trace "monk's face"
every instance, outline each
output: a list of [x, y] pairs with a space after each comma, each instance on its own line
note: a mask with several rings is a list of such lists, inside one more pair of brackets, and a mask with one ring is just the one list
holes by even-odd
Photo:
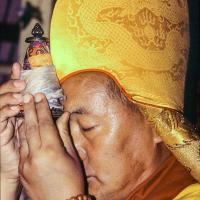
[[108, 199], [117, 200], [124, 199], [141, 181], [145, 175], [147, 168], [152, 165], [155, 153], [155, 145], [153, 139], [153, 135], [151, 130], [139, 112], [134, 111], [122, 104], [119, 100], [110, 98], [106, 86], [106, 76], [98, 72], [94, 73], [83, 73], [72, 77], [66, 80], [62, 85], [66, 99], [64, 105], [65, 111], [70, 112], [69, 127], [72, 138], [80, 157], [83, 162], [87, 178], [89, 193], [93, 195], [99, 200]]

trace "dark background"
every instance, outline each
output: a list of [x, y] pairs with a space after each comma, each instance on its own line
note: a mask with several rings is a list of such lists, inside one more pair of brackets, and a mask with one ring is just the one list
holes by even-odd
[[189, 5], [190, 27], [190, 51], [189, 56], [188, 69], [186, 77], [185, 96], [185, 105], [184, 112], [186, 117], [192, 122], [198, 124], [199, 129], [200, 127], [200, 23], [199, 18], [200, 4], [200, 0], [192, 0], [188, 1]]

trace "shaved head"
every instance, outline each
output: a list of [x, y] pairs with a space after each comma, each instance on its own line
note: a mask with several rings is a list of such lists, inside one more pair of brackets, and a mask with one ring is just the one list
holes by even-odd
[[68, 78], [71, 80], [74, 80], [77, 84], [81, 84], [93, 87], [93, 86], [98, 87], [96, 86], [102, 87], [102, 85], [105, 89], [106, 94], [112, 99], [113, 99], [120, 102], [124, 105], [128, 107], [130, 109], [135, 112], [140, 112], [137, 106], [132, 102], [131, 102], [122, 90], [118, 84], [112, 77], [105, 73], [97, 71], [86, 71], [77, 74], [72, 77]]

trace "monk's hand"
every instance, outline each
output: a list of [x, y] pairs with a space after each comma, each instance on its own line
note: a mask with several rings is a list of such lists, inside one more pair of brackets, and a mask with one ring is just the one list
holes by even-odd
[[8, 199], [12, 199], [11, 195], [14, 196], [18, 185], [19, 179], [18, 170], [19, 158], [18, 149], [15, 131], [16, 129], [16, 123], [19, 123], [19, 121], [17, 122], [14, 116], [15, 116], [19, 113], [20, 109], [18, 105], [21, 103], [23, 99], [21, 93], [25, 88], [25, 81], [19, 80], [20, 76], [20, 66], [18, 63], [14, 63], [12, 69], [11, 79], [3, 84], [0, 85], [0, 156], [1, 160], [0, 164], [1, 172], [1, 200]]
[[84, 193], [84, 185], [83, 176], [79, 162], [67, 152], [61, 140], [57, 129], [52, 119], [46, 98], [43, 94], [36, 94], [34, 97], [27, 93], [24, 97], [24, 111], [25, 117], [23, 125], [19, 130], [20, 148], [20, 160], [19, 169], [21, 181], [29, 197], [33, 200], [62, 200]]

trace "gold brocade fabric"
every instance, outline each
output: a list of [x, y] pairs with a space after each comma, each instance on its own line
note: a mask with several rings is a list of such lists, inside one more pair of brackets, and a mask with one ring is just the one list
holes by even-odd
[[[70, 76], [83, 70], [103, 71], [111, 76], [131, 100], [140, 104], [146, 105], [146, 109], [142, 109], [145, 115], [157, 128], [158, 132], [168, 147], [183, 165], [187, 167], [195, 178], [200, 181], [200, 140], [198, 135], [194, 137], [189, 128], [183, 124], [179, 117], [171, 119], [172, 116], [177, 116], [177, 111], [182, 112], [183, 108], [183, 100], [186, 68], [188, 59], [189, 39], [189, 32], [187, 0], [57, 0], [53, 14], [51, 26], [51, 34], [50, 38], [52, 58], [60, 79], [68, 75]], [[156, 109], [149, 109], [154, 105]], [[169, 111], [170, 115], [164, 114]]]
[[182, 110], [183, 106], [183, 92], [188, 52], [188, 9], [186, 0], [86, 0], [58, 0], [55, 7], [51, 27], [51, 49], [53, 60], [58, 72], [60, 78], [68, 74], [78, 70], [89, 69], [99, 69], [104, 70], [112, 74], [123, 87], [128, 94], [135, 100], [146, 103]]
[[161, 137], [164, 143], [177, 159], [181, 163], [182, 163], [191, 174], [194, 178], [200, 182], [200, 138], [196, 130], [189, 122], [185, 120], [182, 114], [174, 110], [162, 108], [157, 108], [145, 105], [140, 105], [141, 112], [143, 113], [147, 120], [153, 124], [157, 131], [157, 132]]

